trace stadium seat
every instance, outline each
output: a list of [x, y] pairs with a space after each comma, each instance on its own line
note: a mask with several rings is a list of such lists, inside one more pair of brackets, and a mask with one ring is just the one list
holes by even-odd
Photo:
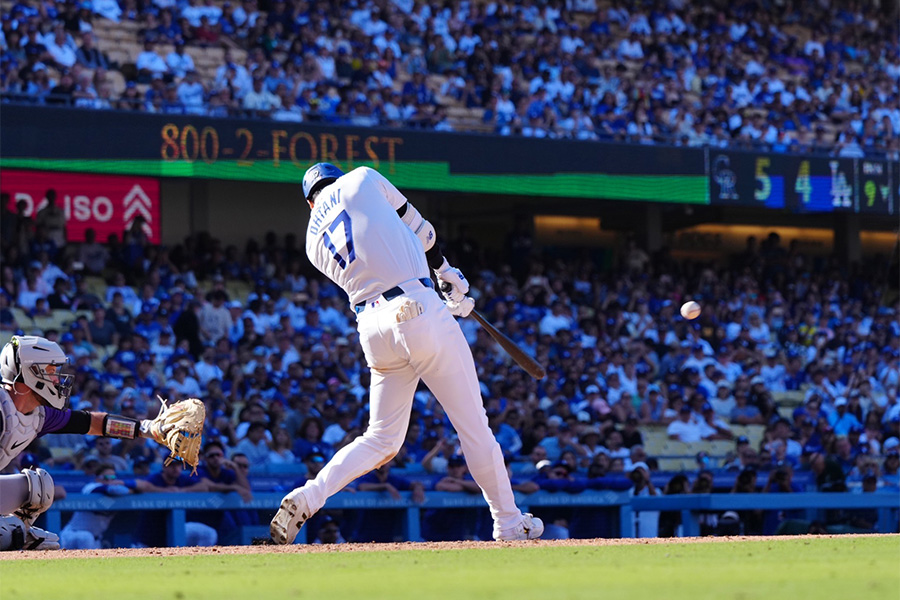
[[237, 300], [243, 303], [245, 302], [251, 290], [251, 286], [246, 282], [239, 280], [231, 280], [226, 282], [225, 287], [230, 299], [233, 300]]
[[98, 276], [85, 276], [86, 290], [93, 294], [97, 295], [101, 300], [101, 301], [105, 299], [107, 284], [103, 278]]
[[649, 456], [657, 456], [664, 453], [668, 440], [665, 430], [658, 432], [645, 432], [643, 436], [644, 442], [644, 449]]
[[85, 309], [79, 309], [81, 310], [74, 311], [73, 322], [78, 320], [79, 318], [84, 317], [90, 320], [92, 317], [92, 311]]
[[780, 406], [785, 406], [793, 408], [802, 404], [804, 400], [804, 393], [798, 390], [794, 391], [777, 392], [772, 394], [773, 400]]
[[763, 438], [765, 430], [765, 425], [734, 425], [732, 428], [732, 433], [737, 437], [742, 436], [746, 436], [753, 448], [758, 448], [760, 443]]
[[54, 329], [58, 330], [67, 329], [71, 323], [75, 320], [75, 315], [72, 311], [64, 309], [51, 310], [51, 315], [43, 317], [34, 317], [35, 325], [45, 331], [48, 329]]
[[48, 448], [54, 461], [58, 463], [67, 461], [71, 459], [75, 453], [75, 449], [67, 447], [58, 447], [52, 446]]
[[28, 315], [26, 311], [18, 307], [10, 307], [10, 311], [19, 327], [27, 332], [34, 327], [34, 320]]
[[664, 457], [658, 459], [659, 469], [661, 471], [675, 472], [685, 470], [695, 470], [696, 466], [693, 460], [678, 458], [670, 458]]

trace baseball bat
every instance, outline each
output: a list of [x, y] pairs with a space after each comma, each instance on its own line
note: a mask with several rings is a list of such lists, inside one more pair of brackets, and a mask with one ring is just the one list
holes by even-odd
[[[519, 366], [535, 379], [539, 380], [545, 377], [546, 373], [544, 367], [531, 357], [524, 352], [514, 341], [500, 331], [494, 326], [478, 311], [473, 309], [471, 315], [482, 327], [513, 359]], [[445, 287], [451, 284], [443, 283], [441, 289], [446, 291]]]

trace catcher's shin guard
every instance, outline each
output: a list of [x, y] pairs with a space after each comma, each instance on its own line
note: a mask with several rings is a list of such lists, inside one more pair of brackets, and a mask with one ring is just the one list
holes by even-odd
[[60, 548], [59, 537], [54, 533], [30, 526], [15, 515], [0, 516], [0, 551], [17, 550], [55, 550]]

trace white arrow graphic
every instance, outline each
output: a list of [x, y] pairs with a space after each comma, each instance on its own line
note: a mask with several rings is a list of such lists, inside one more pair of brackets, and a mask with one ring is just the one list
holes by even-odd
[[150, 210], [152, 202], [140, 186], [136, 184], [125, 197], [123, 201], [125, 209], [124, 219], [128, 222], [132, 221], [135, 213], [140, 213], [148, 223], [152, 222], [152, 216]]
[[135, 218], [138, 214], [144, 218], [143, 231], [149, 237], [153, 237], [153, 231], [150, 223], [152, 223], [152, 215], [149, 209], [152, 207], [152, 201], [138, 184], [135, 184], [123, 200], [123, 204], [125, 208], [124, 220], [126, 229], [129, 229], [132, 225]]

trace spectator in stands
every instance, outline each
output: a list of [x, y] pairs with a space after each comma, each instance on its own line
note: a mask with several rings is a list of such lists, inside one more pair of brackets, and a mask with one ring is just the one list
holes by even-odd
[[53, 293], [48, 296], [48, 305], [51, 310], [72, 310], [73, 300], [69, 294], [70, 286], [69, 280], [64, 277], [58, 277], [54, 283], [53, 288]]
[[816, 483], [818, 491], [823, 492], [844, 492], [848, 490], [845, 481], [846, 477], [840, 463], [822, 453], [817, 452], [810, 455], [808, 459], [809, 468], [816, 477]]
[[71, 68], [76, 62], [76, 55], [78, 48], [70, 36], [65, 30], [63, 24], [60, 23], [54, 26], [53, 35], [46, 44], [47, 51], [55, 64], [55, 66], [61, 70]]
[[205, 444], [203, 451], [203, 461], [198, 468], [198, 477], [208, 480], [208, 491], [219, 492], [237, 492], [243, 500], [248, 501], [252, 499], [251, 488], [245, 470], [238, 467], [234, 459], [228, 460], [225, 456], [225, 446], [217, 440], [211, 440]]
[[[410, 491], [412, 501], [421, 504], [425, 499], [423, 482], [413, 481], [391, 473], [393, 461], [390, 461], [381, 467], [357, 479], [357, 489], [361, 492], [385, 492], [394, 500], [401, 500], [400, 491]], [[389, 541], [394, 539], [394, 533], [395, 523], [389, 519], [365, 520], [355, 536], [356, 539], [370, 541]]]
[[267, 461], [268, 464], [291, 464], [298, 461], [292, 451], [293, 444], [293, 440], [287, 428], [280, 426], [274, 432], [271, 447]]
[[243, 98], [243, 107], [251, 116], [266, 117], [270, 116], [272, 112], [281, 106], [281, 102], [278, 96], [275, 95], [264, 87], [264, 79], [262, 75], [254, 75], [252, 83], [252, 88]]
[[371, 491], [380, 491], [387, 492], [393, 500], [401, 499], [400, 491], [410, 491], [413, 502], [422, 503], [425, 499], [424, 493], [425, 489], [423, 484], [418, 481], [411, 481], [403, 477], [391, 474], [391, 461], [372, 472], [359, 478], [357, 482], [357, 488], [360, 492]]
[[[207, 491], [227, 493], [236, 492], [246, 503], [253, 499], [247, 475], [249, 470], [238, 467], [237, 455], [233, 455], [232, 460], [225, 459], [225, 446], [216, 440], [205, 443], [202, 454], [203, 458], [196, 475], [207, 484]], [[246, 520], [243, 511], [199, 511], [189, 512], [186, 517], [190, 520], [207, 525], [216, 531], [218, 540], [222, 542], [233, 541], [240, 525]]]
[[513, 427], [502, 421], [504, 414], [497, 410], [491, 410], [487, 412], [488, 423], [504, 454], [517, 455], [522, 447], [522, 442], [518, 434]]
[[[103, 547], [103, 536], [117, 512], [100, 512], [76, 511], [60, 533], [60, 546], [65, 549], [98, 549]], [[173, 491], [177, 488], [158, 487], [145, 480], [137, 479], [118, 480], [116, 474], [116, 468], [112, 463], [101, 463], [97, 467], [94, 481], [85, 485], [81, 490], [81, 494], [95, 494], [113, 497], [122, 497], [133, 493], [168, 492]]]
[[167, 382], [167, 386], [177, 394], [179, 399], [200, 397], [202, 393], [199, 383], [190, 372], [192, 364], [189, 360], [185, 359], [174, 366], [172, 370], [172, 378]]
[[149, 83], [157, 75], [165, 78], [170, 77], [169, 68], [165, 60], [154, 48], [154, 40], [148, 36], [144, 41], [144, 49], [138, 56], [136, 60], [136, 66], [138, 70], [139, 82], [144, 83]]
[[337, 450], [349, 443], [358, 436], [361, 435], [361, 431], [354, 423], [355, 415], [352, 409], [346, 405], [342, 405], [337, 410], [337, 418], [336, 422], [326, 428], [321, 439], [328, 446]]
[[188, 114], [203, 115], [206, 111], [204, 106], [206, 93], [206, 90], [203, 84], [199, 79], [198, 73], [194, 70], [190, 69], [186, 73], [183, 79], [178, 85], [176, 89], [176, 93], [178, 100]]
[[[471, 509], [450, 509], [449, 514], [443, 510], [430, 510], [425, 512], [423, 525], [426, 539], [433, 541], [460, 540], [472, 536], [471, 525], [474, 519]], [[471, 495], [481, 493], [480, 489], [468, 472], [464, 457], [458, 454], [449, 457], [446, 475], [438, 477], [434, 482], [434, 490], [440, 492], [459, 492]]]
[[63, 209], [57, 202], [57, 195], [56, 190], [51, 188], [46, 191], [45, 195], [46, 203], [37, 213], [35, 221], [35, 226], [43, 228], [48, 239], [54, 244], [56, 248], [63, 248], [66, 244], [66, 218]]
[[670, 423], [667, 428], [667, 434], [670, 439], [688, 443], [696, 442], [703, 439], [701, 429], [699, 425], [692, 420], [692, 411], [689, 405], [682, 405], [678, 413], [678, 418]]
[[252, 468], [254, 467], [259, 468], [265, 465], [268, 459], [270, 450], [268, 441], [266, 438], [266, 424], [258, 421], [250, 423], [245, 437], [239, 441], [235, 449], [248, 457]]
[[[183, 492], [209, 492], [209, 484], [208, 480], [192, 478], [187, 472], [183, 471], [183, 463], [173, 460], [163, 467], [162, 471], [146, 478], [145, 481], [158, 488], [178, 488]], [[156, 547], [165, 545], [165, 537], [166, 527], [162, 526], [160, 516], [149, 512], [144, 512], [137, 530], [137, 537], [144, 546]], [[214, 546], [217, 541], [217, 534], [215, 529], [199, 522], [189, 521], [185, 523], [186, 537], [186, 546]]]
[[342, 544], [347, 542], [341, 533], [338, 521], [329, 515], [325, 515], [322, 520], [313, 543], [314, 544]]
[[[791, 438], [792, 432], [790, 423], [786, 418], [781, 418], [776, 421], [771, 430], [772, 440], [782, 443], [785, 448], [786, 455], [792, 457], [799, 457], [802, 452], [802, 447], [799, 442]], [[766, 446], [770, 452], [774, 452], [774, 448]]]
[[104, 246], [96, 241], [96, 234], [94, 228], [88, 228], [85, 232], [85, 241], [79, 245], [78, 252], [78, 260], [89, 274], [96, 275], [100, 274], [107, 265], [109, 258], [109, 250]]
[[900, 452], [896, 449], [892, 449], [886, 452], [881, 472], [881, 488], [886, 491], [896, 491], [900, 490], [900, 474], [897, 473], [900, 468]]
[[710, 403], [704, 403], [702, 407], [702, 415], [703, 421], [700, 425], [700, 434], [702, 439], [713, 440], [730, 440], [734, 437], [727, 423], [718, 417]]
[[574, 440], [573, 433], [567, 424], [556, 421], [551, 421], [551, 432], [555, 427], [556, 431], [553, 435], [549, 435], [540, 442], [540, 445], [544, 447], [548, 459], [552, 461], [558, 460], [564, 449], [574, 445]]
[[748, 403], [748, 395], [746, 391], [742, 390], [736, 390], [734, 396], [735, 402], [735, 406], [731, 411], [731, 422], [739, 425], [762, 424], [765, 420], [759, 408]]
[[[659, 516], [658, 535], [663, 538], [674, 537], [678, 536], [681, 525], [681, 511], [662, 511]], [[663, 492], [664, 495], [672, 495], [685, 494], [689, 492], [689, 481], [686, 475], [682, 474], [677, 474], [668, 481]]]
[[862, 428], [862, 425], [854, 414], [847, 411], [848, 401], [846, 397], [840, 396], [834, 400], [834, 411], [829, 418], [829, 423], [834, 429], [836, 435], [841, 436], [846, 436], [852, 428]]
[[[744, 535], [761, 535], [763, 531], [763, 510], [744, 510], [738, 512]], [[758, 474], [756, 469], [748, 467], [744, 469], [738, 474], [731, 492], [744, 494], [751, 493], [757, 493], [757, 484]]]
[[95, 441], [93, 450], [90, 456], [95, 456], [100, 462], [112, 465], [116, 471], [124, 473], [129, 471], [129, 462], [122, 457], [117, 455], [113, 452], [113, 442], [112, 438], [98, 437]]
[[184, 78], [188, 72], [195, 71], [195, 65], [193, 59], [190, 54], [186, 53], [184, 40], [175, 40], [173, 51], [166, 56], [166, 65], [175, 78], [180, 79]]
[[[646, 463], [641, 462], [632, 464], [627, 474], [633, 485], [629, 493], [633, 496], [656, 496], [660, 494], [653, 484], [650, 475], [650, 470]], [[634, 516], [635, 521], [634, 525], [636, 537], [659, 537], [659, 523], [660, 515], [659, 511], [635, 511]]]
[[76, 53], [76, 59], [78, 64], [88, 69], [94, 70], [100, 68], [109, 70], [111, 66], [108, 57], [104, 53], [94, 46], [94, 34], [91, 32], [86, 32], [81, 35], [82, 43]]
[[466, 492], [471, 494], [480, 493], [480, 489], [468, 473], [464, 458], [460, 455], [453, 455], [448, 461], [447, 470], [447, 474], [439, 479], [434, 484], [435, 491], [458, 492]]
[[[426, 453], [422, 458], [421, 463], [426, 472], [430, 474], [439, 474], [447, 472], [450, 457], [454, 454], [455, 446], [449, 438], [442, 436], [438, 431], [429, 431], [426, 435], [426, 440], [429, 438], [435, 438], [434, 444]], [[538, 446], [535, 451], [539, 450], [546, 456], [544, 449]]]

